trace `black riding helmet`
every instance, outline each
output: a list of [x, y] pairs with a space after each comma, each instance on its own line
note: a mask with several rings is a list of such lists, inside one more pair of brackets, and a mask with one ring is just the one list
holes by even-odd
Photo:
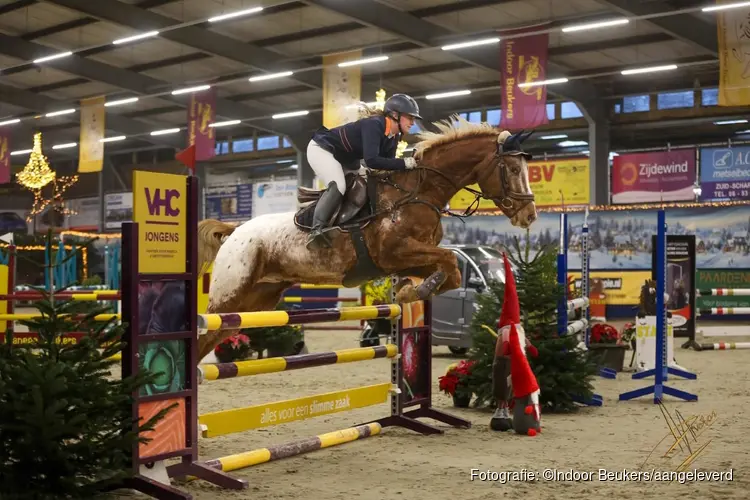
[[405, 94], [394, 94], [385, 102], [383, 110], [387, 115], [395, 111], [397, 120], [400, 122], [400, 118], [402, 114], [412, 115], [416, 119], [423, 120], [419, 113], [419, 106], [413, 98]]

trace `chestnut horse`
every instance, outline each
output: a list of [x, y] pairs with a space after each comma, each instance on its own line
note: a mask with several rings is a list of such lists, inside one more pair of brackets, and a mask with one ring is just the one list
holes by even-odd
[[[441, 217], [450, 199], [462, 189], [467, 189], [478, 198], [490, 199], [516, 227], [527, 228], [537, 219], [537, 212], [529, 182], [527, 161], [532, 157], [522, 151], [521, 144], [530, 134], [502, 132], [487, 124], [474, 124], [457, 118], [434, 124], [440, 132], [423, 134], [415, 150], [418, 165], [414, 170], [380, 173], [369, 172], [368, 179], [375, 202], [371, 214], [352, 219], [348, 230], [334, 229], [330, 235], [333, 244], [329, 247], [306, 249], [307, 232], [293, 212], [262, 215], [237, 226], [210, 219], [199, 222], [199, 268], [204, 271], [214, 261], [208, 304], [208, 313], [244, 312], [274, 310], [286, 289], [300, 283], [354, 286], [380, 277], [395, 276], [402, 278], [397, 289], [397, 303], [406, 303], [425, 299], [460, 286], [461, 275], [454, 252], [438, 247], [443, 235]], [[222, 341], [237, 331], [217, 331], [202, 335], [199, 340], [200, 360]], [[300, 187], [298, 194], [300, 200], [313, 199], [319, 192]], [[425, 279], [419, 286], [414, 286], [409, 275]], [[467, 187], [478, 183], [481, 193]]]

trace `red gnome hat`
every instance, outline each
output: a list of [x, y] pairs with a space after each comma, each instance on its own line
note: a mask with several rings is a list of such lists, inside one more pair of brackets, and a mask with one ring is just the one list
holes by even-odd
[[512, 325], [520, 323], [520, 308], [518, 300], [515, 279], [509, 262], [505, 253], [503, 253], [505, 272], [505, 282], [504, 297], [501, 314], [497, 328], [500, 329], [505, 326]]
[[515, 398], [521, 398], [529, 395], [539, 390], [539, 386], [536, 378], [521, 348], [519, 336], [514, 324], [511, 327], [509, 343], [510, 348], [511, 368], [511, 378], [512, 386]]

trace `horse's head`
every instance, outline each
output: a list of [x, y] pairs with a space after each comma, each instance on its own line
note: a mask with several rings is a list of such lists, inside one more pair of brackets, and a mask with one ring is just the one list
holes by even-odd
[[477, 182], [485, 198], [492, 200], [495, 204], [510, 220], [512, 225], [524, 228], [529, 227], [537, 218], [537, 211], [529, 181], [527, 161], [532, 158], [530, 154], [523, 151], [521, 145], [533, 132], [524, 135], [524, 131], [512, 135], [505, 130], [498, 136], [496, 150], [489, 166], [482, 166]]

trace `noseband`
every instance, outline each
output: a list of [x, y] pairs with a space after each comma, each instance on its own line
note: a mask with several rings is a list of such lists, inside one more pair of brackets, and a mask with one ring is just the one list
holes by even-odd
[[532, 158], [531, 154], [519, 151], [511, 151], [507, 152], [503, 151], [503, 145], [498, 142], [494, 157], [498, 163], [492, 163], [494, 168], [489, 169], [488, 172], [479, 179], [478, 183], [483, 181], [497, 169], [501, 189], [501, 193], [500, 197], [494, 196], [486, 196], [482, 193], [466, 186], [464, 189], [475, 195], [475, 200], [471, 205], [478, 204], [479, 199], [487, 199], [499, 205], [507, 217], [511, 218], [527, 205], [535, 200], [535, 194], [528, 194], [512, 190], [508, 178], [508, 171], [509, 167], [506, 161], [507, 156], [521, 156], [529, 162]]

